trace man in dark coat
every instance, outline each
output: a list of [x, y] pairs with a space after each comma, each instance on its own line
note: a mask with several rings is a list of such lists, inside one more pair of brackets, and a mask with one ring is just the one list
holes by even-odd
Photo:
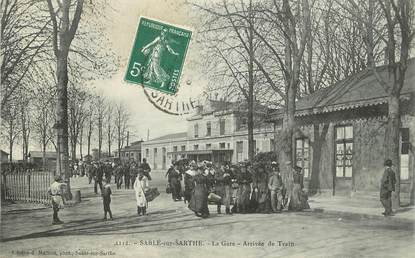
[[130, 189], [130, 183], [131, 173], [130, 168], [128, 164], [125, 164], [124, 167], [124, 179], [125, 189]]
[[117, 189], [121, 189], [121, 186], [123, 181], [122, 176], [123, 178], [123, 169], [121, 164], [116, 166], [114, 171], [115, 175], [115, 179], [117, 187]]
[[382, 214], [385, 216], [389, 216], [393, 215], [392, 210], [392, 206], [391, 195], [392, 191], [395, 191], [395, 185], [396, 181], [395, 174], [392, 168], [392, 161], [389, 159], [385, 161], [384, 166], [385, 164], [385, 169], [381, 180], [380, 193], [380, 200], [385, 209], [385, 210]]
[[151, 180], [152, 179], [150, 175], [151, 169], [145, 158], [143, 158], [143, 162], [141, 163], [140, 168], [144, 171], [144, 175], [149, 179], [147, 180]]
[[102, 192], [103, 185], [102, 184], [104, 172], [103, 169], [102, 164], [96, 163], [94, 165], [94, 193], [97, 194], [97, 187], [99, 184], [100, 190], [101, 194]]
[[131, 188], [133, 188], [135, 181], [138, 176], [139, 172], [139, 168], [135, 162], [133, 161], [129, 164], [130, 172], [130, 182]]
[[181, 200], [181, 188], [180, 177], [180, 173], [178, 169], [178, 165], [174, 163], [171, 165], [173, 165], [168, 171], [166, 174], [168, 177], [168, 181], [171, 188], [172, 194], [172, 198], [174, 201], [178, 201]]

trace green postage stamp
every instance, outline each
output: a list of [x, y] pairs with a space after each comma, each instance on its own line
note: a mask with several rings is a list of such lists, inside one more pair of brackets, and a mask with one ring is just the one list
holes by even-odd
[[140, 20], [135, 40], [129, 61], [128, 68], [125, 78], [127, 82], [138, 84], [170, 94], [175, 94], [177, 91], [184, 64], [187, 51], [192, 34], [192, 32], [188, 30], [162, 22], [140, 17]]

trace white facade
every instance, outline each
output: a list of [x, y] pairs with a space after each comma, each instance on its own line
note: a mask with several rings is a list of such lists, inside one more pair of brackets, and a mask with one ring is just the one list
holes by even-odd
[[[188, 119], [187, 132], [173, 134], [164, 136], [148, 141], [142, 143], [142, 157], [146, 158], [151, 167], [156, 170], [168, 168], [172, 161], [185, 157], [199, 161], [206, 160], [211, 160], [216, 163], [224, 161], [230, 161], [233, 163], [248, 159], [248, 140], [246, 126], [246, 118], [236, 112], [230, 111], [211, 111], [207, 110], [204, 112], [200, 112], [194, 116]], [[256, 153], [272, 151], [274, 144], [274, 139], [273, 128], [269, 124], [265, 124], [261, 127], [255, 128], [254, 132], [255, 148]]]

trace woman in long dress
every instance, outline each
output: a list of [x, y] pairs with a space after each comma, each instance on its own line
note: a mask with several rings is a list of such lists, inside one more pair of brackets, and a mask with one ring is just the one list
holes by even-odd
[[181, 200], [181, 190], [180, 177], [180, 173], [178, 170], [177, 164], [174, 164], [172, 168], [170, 169], [169, 170], [168, 176], [168, 180], [172, 190], [172, 197], [174, 201], [178, 201]]
[[146, 212], [148, 204], [145, 196], [145, 192], [149, 189], [148, 179], [144, 174], [144, 172], [141, 168], [138, 172], [138, 177], [136, 181], [135, 179], [134, 187], [137, 205], [137, 212], [139, 216], [144, 215], [146, 215]]
[[197, 169], [196, 174], [193, 179], [194, 184], [194, 188], [192, 192], [192, 196], [189, 205], [189, 209], [190, 209], [199, 217], [206, 218], [209, 216], [208, 201], [208, 181], [207, 177], [203, 174], [203, 168], [201, 167]]
[[242, 162], [240, 165], [240, 172], [237, 177], [237, 182], [239, 186], [238, 192], [237, 211], [241, 213], [247, 213], [248, 211], [249, 204], [250, 200], [251, 188], [252, 179], [251, 175], [248, 171], [247, 168], [248, 164], [246, 162]]
[[300, 211], [304, 209], [309, 209], [308, 198], [306, 194], [302, 189], [303, 189], [303, 177], [302, 168], [298, 166], [295, 166], [293, 170], [293, 188], [292, 188], [290, 201], [288, 207], [289, 210], [298, 211]]
[[160, 36], [156, 37], [152, 42], [148, 44], [142, 49], [142, 53], [148, 57], [148, 59], [144, 68], [144, 75], [143, 73], [144, 80], [149, 81], [160, 84], [162, 89], [164, 87], [166, 82], [171, 78], [162, 67], [161, 62], [163, 55], [166, 50], [170, 53], [177, 56], [180, 55], [174, 51], [168, 43], [166, 36], [168, 30], [164, 29], [161, 32]]
[[193, 160], [190, 164], [190, 168], [184, 173], [184, 203], [189, 203], [191, 199], [192, 194], [194, 187], [194, 177], [196, 174], [196, 170], [197, 166], [195, 162]]

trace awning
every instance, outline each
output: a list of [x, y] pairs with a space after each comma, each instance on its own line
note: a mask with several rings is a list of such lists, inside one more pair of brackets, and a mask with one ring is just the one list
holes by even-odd
[[197, 150], [181, 151], [177, 151], [169, 152], [166, 154], [173, 155], [202, 155], [218, 153], [227, 153], [225, 152], [232, 153], [233, 151], [233, 149], [213, 149], [209, 150]]

